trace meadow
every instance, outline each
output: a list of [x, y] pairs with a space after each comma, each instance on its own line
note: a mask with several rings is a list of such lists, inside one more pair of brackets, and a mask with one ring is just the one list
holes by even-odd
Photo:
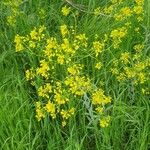
[[1, 0], [0, 5], [0, 149], [4, 150], [150, 150], [150, 41], [150, 0], [61, 0]]

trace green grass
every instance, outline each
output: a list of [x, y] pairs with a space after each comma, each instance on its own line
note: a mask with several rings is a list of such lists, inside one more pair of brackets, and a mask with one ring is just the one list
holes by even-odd
[[[59, 122], [53, 122], [47, 118], [41, 122], [36, 121], [32, 97], [32, 92], [29, 84], [25, 81], [24, 70], [27, 63], [25, 59], [20, 55], [16, 54], [13, 40], [17, 33], [25, 35], [32, 30], [34, 26], [37, 26], [42, 24], [46, 24], [50, 33], [57, 36], [59, 25], [64, 22], [64, 20], [73, 24], [77, 21], [78, 27], [78, 31], [88, 34], [90, 39], [95, 33], [100, 34], [107, 31], [109, 32], [111, 28], [118, 25], [112, 23], [108, 18], [99, 18], [93, 17], [92, 19], [90, 14], [85, 13], [77, 20], [72, 19], [72, 17], [64, 19], [60, 17], [58, 11], [64, 3], [58, 0], [49, 2], [48, 0], [43, 1], [37, 0], [30, 0], [21, 5], [22, 10], [30, 15], [21, 14], [17, 19], [16, 27], [11, 27], [6, 24], [6, 17], [9, 13], [3, 4], [0, 4], [0, 62], [0, 149], [5, 150], [85, 150], [146, 150], [150, 149], [150, 103], [148, 95], [140, 94], [138, 87], [132, 91], [132, 87], [129, 83], [125, 84], [118, 84], [108, 72], [108, 68], [104, 68], [103, 72], [93, 73], [96, 77], [102, 77], [105, 84], [104, 87], [107, 92], [111, 94], [113, 100], [112, 111], [111, 115], [112, 119], [111, 124], [106, 128], [99, 128], [96, 124], [92, 123], [92, 125], [86, 123], [87, 119], [85, 115], [85, 109], [79, 101], [79, 105], [81, 105], [80, 109], [77, 113], [76, 121], [70, 121], [67, 129], [59, 127]], [[144, 26], [146, 33], [144, 37], [147, 43], [147, 51], [145, 55], [149, 55], [149, 44], [150, 22], [150, 2], [147, 0], [145, 7], [146, 12]], [[77, 3], [86, 5], [89, 11], [97, 5], [98, 1], [86, 0], [78, 0]], [[47, 10], [47, 15], [46, 20], [38, 18], [37, 17], [39, 7]], [[103, 56], [102, 60], [106, 60], [108, 67], [111, 63], [110, 58], [117, 54], [108, 50], [109, 55]], [[130, 45], [130, 39], [124, 47], [125, 49]], [[89, 75], [91, 70], [86, 70]], [[147, 83], [147, 87], [149, 88], [149, 83]], [[133, 38], [131, 34], [129, 38]]]

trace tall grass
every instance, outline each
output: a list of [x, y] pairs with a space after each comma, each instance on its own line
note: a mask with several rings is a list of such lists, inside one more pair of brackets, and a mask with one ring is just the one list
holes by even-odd
[[[25, 35], [29, 33], [34, 27], [43, 24], [47, 25], [48, 34], [54, 35], [59, 38], [59, 25], [65, 22], [77, 25], [77, 29], [79, 33], [86, 33], [91, 41], [95, 34], [102, 34], [106, 32], [110, 32], [113, 27], [119, 26], [107, 16], [105, 17], [101, 17], [91, 16], [90, 12], [98, 5], [99, 1], [85, 0], [79, 0], [75, 2], [80, 5], [78, 9], [85, 8], [86, 12], [82, 12], [82, 15], [77, 18], [72, 17], [62, 18], [59, 13], [62, 6], [67, 2], [58, 0], [45, 1], [35, 0], [27, 0], [18, 7], [23, 13], [17, 16], [15, 26], [8, 25], [7, 18], [10, 12], [9, 8], [1, 2], [0, 7], [0, 55], [0, 149], [5, 150], [22, 150], [26, 149], [33, 150], [37, 149], [38, 150], [146, 150], [150, 149], [150, 103], [148, 95], [145, 95], [140, 92], [141, 88], [140, 86], [132, 90], [132, 84], [128, 83], [118, 84], [118, 83], [108, 70], [114, 57], [118, 57], [120, 52], [113, 51], [108, 47], [108, 53], [102, 57], [102, 61], [106, 62], [105, 66], [107, 66], [100, 71], [96, 72], [87, 69], [86, 72], [89, 75], [96, 76], [98, 83], [102, 77], [104, 83], [103, 87], [108, 94], [111, 94], [112, 99], [111, 112], [111, 122], [109, 126], [105, 128], [99, 128], [95, 122], [87, 123], [86, 109], [81, 100], [78, 104], [80, 109], [76, 113], [73, 119], [68, 122], [67, 128], [60, 127], [60, 122], [53, 121], [47, 118], [40, 122], [36, 121], [32, 96], [33, 94], [32, 89], [29, 84], [25, 80], [25, 76], [24, 72], [29, 59], [15, 52], [14, 40], [15, 34]], [[149, 45], [150, 23], [150, 2], [147, 0], [145, 3], [145, 21], [141, 24], [143, 27], [144, 33], [143, 37], [146, 43], [146, 47], [143, 56], [144, 60], [149, 54]], [[91, 63], [89, 58], [83, 60], [83, 57], [88, 57], [87, 53], [80, 55], [78, 58], [82, 60], [85, 65], [91, 67]], [[124, 49], [129, 48], [131, 43], [133, 35], [131, 33], [124, 45]], [[43, 19], [39, 14], [40, 9], [46, 10], [46, 15]], [[77, 9], [75, 4], [70, 1], [73, 4], [69, 7], [74, 7], [75, 11]], [[149, 82], [147, 82], [145, 87], [150, 88]]]

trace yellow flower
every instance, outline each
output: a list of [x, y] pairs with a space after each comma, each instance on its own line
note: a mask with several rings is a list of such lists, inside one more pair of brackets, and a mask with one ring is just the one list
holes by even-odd
[[36, 47], [36, 43], [33, 41], [29, 41], [29, 47], [31, 48], [35, 48]]
[[95, 109], [98, 113], [102, 114], [102, 113], [104, 110], [104, 108], [100, 106], [99, 106]]
[[136, 75], [136, 73], [134, 69], [127, 67], [124, 68], [126, 76], [130, 79], [135, 77]]
[[62, 125], [63, 127], [66, 126], [67, 122], [66, 121], [62, 121]]
[[110, 7], [105, 7], [103, 11], [105, 12], [103, 13], [110, 14], [111, 14], [114, 8], [114, 6], [112, 5], [108, 6]]
[[133, 11], [134, 9], [134, 13], [138, 15], [143, 13], [143, 7], [141, 6], [134, 6]]
[[82, 68], [82, 66], [80, 65], [75, 65], [77, 64], [74, 65], [70, 67], [68, 67], [67, 71], [72, 75], [79, 74], [79, 73]]
[[126, 27], [123, 27], [119, 28], [112, 30], [110, 36], [112, 39], [113, 44], [114, 48], [119, 48], [120, 43], [122, 42], [122, 38], [124, 38], [126, 36], [127, 32], [127, 31]]
[[61, 94], [56, 92], [55, 91], [55, 95], [54, 98], [57, 104], [60, 105], [65, 104], [66, 100], [65, 102], [64, 98], [62, 98]]
[[121, 73], [116, 76], [118, 77], [116, 77], [119, 82], [122, 81], [124, 81], [126, 78], [126, 76], [124, 72]]
[[65, 63], [64, 56], [64, 55], [59, 54], [57, 58], [57, 59], [58, 64], [62, 64], [61, 65]]
[[136, 0], [134, 1], [138, 4], [136, 5], [143, 5], [144, 4], [144, 0]]
[[45, 59], [43, 60], [40, 61], [40, 66], [41, 67], [37, 68], [36, 72], [37, 70], [37, 74], [42, 76], [46, 78], [47, 80], [48, 76], [48, 72], [50, 69], [48, 64]]
[[22, 51], [24, 49], [23, 42], [24, 37], [20, 36], [18, 34], [15, 36], [15, 40], [14, 41], [16, 45], [15, 44], [16, 52]]
[[119, 74], [119, 72], [117, 68], [111, 68], [110, 70], [113, 75], [115, 75]]
[[111, 102], [111, 97], [107, 96], [104, 95], [104, 91], [101, 89], [99, 89], [95, 91], [92, 95], [92, 104], [95, 105], [103, 105]]
[[96, 58], [101, 52], [102, 54], [102, 52], [104, 48], [104, 43], [102, 43], [98, 41], [94, 41], [93, 44], [93, 48], [96, 54]]
[[69, 85], [69, 88], [73, 95], [74, 94], [80, 96], [85, 95], [83, 94], [91, 89], [91, 86], [90, 79], [89, 79], [84, 76], [81, 76], [77, 75], [75, 76], [67, 77], [65, 81], [65, 83], [68, 87]]
[[56, 38], [52, 37], [48, 38], [50, 39], [47, 39], [46, 43], [47, 41], [47, 43], [45, 47], [44, 54], [44, 55], [50, 59], [51, 57], [55, 56], [55, 51], [58, 47], [58, 44]]
[[103, 66], [101, 62], [97, 63], [96, 62], [95, 68], [97, 69], [101, 69], [102, 65]]
[[139, 84], [143, 84], [146, 80], [145, 74], [143, 72], [139, 72], [141, 73], [138, 73], [138, 81], [141, 83]]
[[8, 16], [7, 19], [7, 23], [11, 26], [15, 26], [16, 22], [16, 16], [14, 15], [10, 15], [12, 16]]
[[130, 58], [129, 52], [124, 52], [126, 53], [122, 53], [120, 59], [124, 64], [127, 64], [129, 62], [129, 58]]
[[74, 56], [75, 50], [73, 50], [73, 47], [72, 49], [71, 44], [67, 38], [63, 38], [63, 42], [60, 47], [61, 47], [61, 51], [62, 49], [64, 53], [67, 53], [72, 56], [73, 54]]
[[39, 96], [49, 98], [49, 94], [52, 92], [52, 85], [51, 87], [50, 83], [46, 83], [44, 86], [40, 86], [38, 90], [38, 94]]
[[68, 16], [71, 10], [71, 8], [66, 6], [62, 7], [62, 10], [61, 11], [64, 16]]
[[142, 22], [143, 21], [143, 17], [142, 16], [138, 16], [137, 19], [138, 22]]
[[138, 44], [134, 46], [133, 49], [137, 52], [141, 52], [144, 48], [144, 44]]
[[57, 45], [57, 41], [56, 38], [52, 37], [51, 36], [48, 40], [47, 38], [47, 42], [46, 49], [47, 51], [51, 49], [56, 49], [58, 44]]
[[30, 32], [30, 36], [32, 40], [38, 40], [38, 31], [37, 33], [36, 28], [35, 28]]
[[110, 116], [109, 116], [102, 118], [100, 121], [100, 127], [102, 127], [103, 128], [108, 126], [110, 121]]
[[46, 29], [47, 28], [43, 25], [39, 27], [38, 32], [39, 35], [43, 33]]
[[36, 117], [39, 122], [42, 118], [45, 118], [45, 113], [44, 115], [43, 110], [41, 106], [41, 102], [36, 102]]
[[55, 104], [54, 104], [51, 102], [49, 100], [45, 107], [46, 110], [49, 114], [50, 112], [50, 114], [53, 119], [56, 118], [56, 113]]
[[125, 7], [121, 9], [121, 13], [126, 17], [130, 17], [132, 15], [132, 11], [129, 7]]
[[36, 109], [36, 117], [38, 120], [39, 122], [42, 118], [46, 117], [45, 116], [42, 111], [41, 109]]
[[67, 34], [68, 36], [69, 31], [68, 30], [67, 25], [63, 24], [65, 25], [61, 25], [60, 28], [61, 34], [64, 38]]
[[98, 8], [94, 9], [94, 15], [100, 15], [101, 11], [101, 8], [100, 7], [96, 7]]
[[145, 69], [146, 65], [145, 62], [140, 62], [136, 64], [135, 65], [135, 70], [138, 72], [140, 72]]
[[61, 114], [63, 119], [67, 119], [73, 115], [74, 115], [74, 113], [75, 109], [73, 108], [72, 108], [68, 110], [63, 110], [62, 108]]
[[28, 81], [33, 79], [35, 75], [34, 76], [33, 69], [28, 69], [30, 70], [26, 70], [25, 73], [26, 80]]
[[114, 29], [111, 33], [110, 37], [112, 37], [114, 39], [118, 39], [122, 38], [126, 35], [127, 31], [128, 30], [124, 27], [116, 29]]
[[132, 10], [128, 7], [123, 7], [123, 9], [122, 7], [118, 13], [114, 15], [114, 17], [117, 21], [121, 21], [127, 18], [128, 16], [129, 18], [132, 14]]
[[41, 19], [45, 19], [46, 15], [46, 11], [45, 10], [41, 8], [41, 9], [38, 10], [38, 13]]
[[[82, 46], [87, 47], [87, 41], [88, 39], [85, 34], [78, 34], [80, 35], [76, 35], [76, 37], [74, 38], [76, 38], [74, 42], [74, 46], [77, 46], [78, 44], [78, 47]], [[77, 49], [78, 49], [78, 48], [77, 47]]]

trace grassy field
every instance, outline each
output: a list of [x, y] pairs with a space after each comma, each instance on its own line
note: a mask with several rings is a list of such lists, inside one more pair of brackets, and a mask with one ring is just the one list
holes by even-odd
[[1, 0], [0, 7], [0, 108], [0, 149], [5, 150], [106, 150], [150, 150], [150, 101], [149, 97], [150, 93], [150, 35], [150, 0], [107, 0], [103, 1], [95, 0], [78, 0], [74, 1], [66, 0]]

